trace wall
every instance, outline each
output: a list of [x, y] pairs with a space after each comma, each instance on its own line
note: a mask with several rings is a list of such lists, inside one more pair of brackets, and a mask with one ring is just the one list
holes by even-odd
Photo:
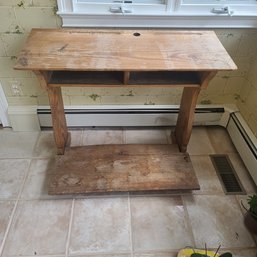
[[[36, 77], [30, 72], [13, 71], [13, 67], [16, 57], [22, 46], [29, 32], [32, 27], [51, 28], [61, 27], [61, 21], [56, 14], [56, 0], [0, 0], [0, 15], [1, 19], [0, 28], [0, 80], [10, 106], [31, 105], [48, 105], [48, 100], [46, 94], [39, 86]], [[217, 29], [216, 32], [221, 41], [240, 69], [233, 72], [219, 72], [210, 84], [207, 90], [202, 91], [198, 103], [201, 104], [214, 104], [233, 103], [238, 105], [243, 114], [256, 136], [257, 134], [257, 115], [255, 112], [257, 105], [257, 29], [228, 29], [230, 30]], [[64, 101], [65, 105], [102, 104], [143, 104], [147, 105], [156, 104], [178, 104], [180, 99], [181, 90], [165, 88], [159, 89], [119, 89], [105, 88], [101, 89], [89, 88], [65, 88], [63, 91]], [[19, 92], [14, 93], [12, 89], [12, 85], [18, 85]]]
[[[237, 104], [244, 118], [254, 133], [257, 138], [257, 52], [255, 52], [257, 51], [253, 52], [252, 51], [253, 61], [250, 68], [245, 82], [242, 86], [239, 95], [238, 99]], [[255, 44], [257, 48], [257, 43], [255, 39]]]
[[[38, 83], [34, 75], [30, 72], [13, 71], [13, 67], [17, 56], [28, 35], [29, 31], [33, 27], [55, 28], [61, 26], [61, 21], [55, 13], [56, 11], [56, 0], [28, 0], [24, 1], [18, 0], [0, 0], [0, 15], [1, 19], [0, 26], [0, 81], [8, 101], [9, 105], [33, 105], [42, 104], [42, 99], [45, 99], [45, 95], [38, 85]], [[12, 84], [18, 85], [21, 93], [15, 94], [11, 89]]]

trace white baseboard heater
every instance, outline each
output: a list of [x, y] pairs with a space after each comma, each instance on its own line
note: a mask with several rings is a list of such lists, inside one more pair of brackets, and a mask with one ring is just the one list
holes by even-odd
[[[106, 107], [105, 108], [101, 107], [73, 108], [65, 108], [66, 119], [68, 127], [114, 127], [149, 126], [175, 126], [179, 110], [179, 106], [155, 106], [151, 107], [147, 106], [144, 107], [140, 106], [120, 106]], [[221, 119], [225, 111], [223, 107], [200, 107], [196, 108], [194, 125], [219, 125]], [[46, 108], [38, 108], [38, 116], [41, 128], [52, 127], [50, 110]]]
[[257, 186], [257, 140], [256, 138], [238, 111], [234, 113], [231, 113], [230, 116], [227, 127], [227, 130], [231, 138], [231, 139], [235, 146], [243, 161], [254, 181]]
[[[177, 117], [179, 110], [179, 106], [136, 106], [104, 106], [70, 107], [65, 109], [67, 124], [69, 128], [90, 127], [132, 127], [143, 126], [147, 127], [168, 126], [174, 126], [176, 123]], [[194, 125], [220, 125], [227, 128], [227, 130], [233, 142], [255, 183], [257, 186], [257, 140], [240, 114], [235, 107], [213, 106], [197, 106], [195, 113], [195, 118]], [[41, 128], [47, 128], [52, 127], [50, 108], [40, 107], [37, 111]]]

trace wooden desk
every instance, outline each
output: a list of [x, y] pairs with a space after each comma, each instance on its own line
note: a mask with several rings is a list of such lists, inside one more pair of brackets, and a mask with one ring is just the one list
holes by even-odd
[[[64, 155], [68, 134], [64, 111], [61, 88], [65, 86], [100, 87], [183, 87], [180, 109], [174, 135], [178, 147], [187, 159], [186, 151], [191, 133], [197, 99], [200, 90], [207, 87], [209, 80], [219, 71], [236, 69], [235, 65], [219, 41], [214, 32], [210, 31], [147, 30], [101, 30], [69, 29], [33, 29], [30, 34], [24, 47], [19, 55], [15, 69], [34, 71], [39, 80], [41, 85], [48, 93], [51, 109], [55, 141], [59, 154]], [[122, 153], [127, 150], [121, 145], [118, 151], [118, 146], [108, 146], [113, 151]], [[146, 152], [158, 154], [151, 147], [142, 146]], [[120, 190], [120, 186], [116, 189], [111, 185], [105, 191]], [[188, 189], [197, 187], [197, 180], [193, 180], [195, 185], [187, 186]], [[64, 162], [69, 158], [64, 156], [59, 158]], [[71, 177], [70, 181], [78, 183], [76, 179]], [[126, 154], [134, 152], [130, 149]], [[84, 152], [79, 148], [80, 155]], [[72, 149], [68, 150], [70, 157]], [[146, 188], [148, 189], [155, 186], [151, 185]], [[128, 191], [134, 188], [126, 187]], [[163, 151], [167, 154], [167, 148]]]

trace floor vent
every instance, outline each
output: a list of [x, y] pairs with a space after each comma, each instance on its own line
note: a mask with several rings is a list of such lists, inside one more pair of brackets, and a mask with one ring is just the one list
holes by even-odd
[[210, 155], [210, 157], [223, 187], [224, 192], [227, 194], [246, 194], [245, 190], [240, 182], [238, 177], [236, 173], [228, 156], [226, 155]]

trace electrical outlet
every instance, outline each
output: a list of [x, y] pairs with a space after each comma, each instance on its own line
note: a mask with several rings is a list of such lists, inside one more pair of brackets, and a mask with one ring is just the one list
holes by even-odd
[[21, 89], [20, 82], [16, 81], [11, 81], [10, 83], [11, 85], [11, 89], [14, 96], [18, 96], [22, 95], [22, 91]]

